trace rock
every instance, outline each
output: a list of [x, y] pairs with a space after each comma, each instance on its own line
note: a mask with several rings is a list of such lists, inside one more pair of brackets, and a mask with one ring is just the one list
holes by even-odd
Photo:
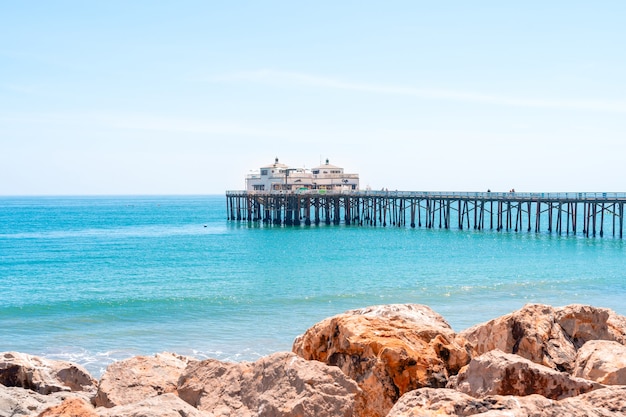
[[161, 353], [153, 357], [139, 356], [116, 362], [108, 366], [100, 381], [95, 401], [96, 406], [111, 407], [129, 404], [143, 400], [147, 398], [167, 393], [176, 393], [178, 380], [190, 360], [185, 357], [169, 353]]
[[89, 403], [89, 394], [78, 392], [69, 392], [65, 391], [44, 395], [31, 390], [17, 387], [6, 387], [0, 384], [0, 417], [34, 416], [50, 407], [59, 405], [65, 400], [78, 398], [82, 400], [86, 403]]
[[292, 350], [305, 359], [316, 360], [338, 367], [359, 384], [367, 399], [366, 410], [367, 416], [385, 416], [399, 397], [409, 391], [422, 387], [444, 387], [450, 375], [454, 375], [470, 360], [469, 347], [462, 338], [458, 338], [445, 319], [428, 307], [420, 305], [384, 305], [349, 311], [319, 322], [296, 339]]
[[525, 417], [529, 416], [538, 417], [595, 417], [622, 416], [626, 415], [626, 387], [608, 387], [559, 401], [550, 400], [537, 394], [522, 397], [506, 396], [489, 396], [478, 399], [451, 389], [442, 389], [422, 388], [406, 394], [397, 402], [390, 412], [387, 417], [402, 417], [455, 416], [459, 417], [479, 415], [483, 417]]
[[212, 414], [206, 414], [199, 411], [172, 393], [155, 396], [136, 403], [118, 406], [111, 408], [97, 408], [99, 417], [194, 417], [208, 417]]
[[61, 400], [57, 398], [43, 395], [30, 390], [16, 387], [6, 387], [0, 384], [0, 417], [27, 416], [35, 415], [50, 406], [59, 404]]
[[561, 399], [581, 394], [603, 386], [581, 378], [572, 377], [568, 374], [540, 365], [516, 355], [504, 353], [498, 350], [493, 350], [473, 359], [450, 383], [448, 387], [478, 398], [490, 395], [509, 395], [522, 396], [534, 394], [538, 394], [550, 399]]
[[579, 349], [575, 363], [573, 373], [574, 376], [583, 378], [608, 385], [626, 385], [626, 346], [613, 341], [599, 340], [593, 340], [586, 343]]
[[38, 393], [46, 395], [54, 392], [67, 391], [83, 391], [92, 393], [96, 391], [97, 382], [83, 367], [66, 361], [49, 360], [18, 352], [2, 352], [0, 356], [0, 384], [9, 387], [19, 387], [32, 390]]
[[[579, 396], [566, 399], [560, 402], [563, 405], [569, 406], [572, 411], [572, 416], [626, 416], [626, 386], [611, 386], [605, 388], [596, 390]], [[565, 413], [559, 413], [555, 412], [550, 415], [556, 417], [565, 415]]]
[[180, 380], [178, 392], [181, 399], [212, 417], [222, 416], [243, 417], [262, 416], [285, 417], [349, 417], [363, 416], [363, 402], [362, 393], [355, 382], [344, 375], [339, 369], [314, 361], [307, 361], [289, 352], [283, 352], [264, 357], [255, 362], [229, 363], [210, 359], [190, 364]]
[[566, 338], [563, 331], [554, 320], [554, 310], [551, 306], [536, 304], [529, 304], [519, 310], [492, 320], [486, 323], [474, 326], [460, 333], [473, 347], [473, 356], [478, 356], [495, 349], [519, 355], [534, 362], [547, 366], [554, 369], [565, 370], [571, 366], [575, 360], [576, 350], [572, 343]]
[[604, 340], [615, 341], [626, 346], [626, 317], [618, 315], [610, 309], [600, 308], [591, 306], [575, 304], [555, 309], [555, 319], [577, 348], [579, 348], [588, 341], [593, 340]]
[[[519, 411], [523, 410], [521, 403], [517, 402], [515, 397], [489, 397], [478, 399], [452, 389], [421, 388], [406, 394], [397, 402], [386, 417], [413, 417], [444, 416], [463, 416], [486, 415], [491, 410], [499, 410], [502, 416], [520, 417], [529, 415], [537, 416], [537, 414], [508, 413], [512, 411]], [[522, 399], [526, 402], [533, 404], [535, 410], [543, 410], [553, 402], [538, 395], [533, 395]]]
[[473, 346], [473, 357], [495, 349], [519, 355], [534, 362], [562, 371], [572, 372], [577, 349], [587, 341], [596, 339], [615, 340], [621, 343], [626, 342], [626, 318], [615, 314], [612, 310], [580, 305], [572, 305], [559, 308], [538, 304], [528, 304], [518, 311], [472, 327], [458, 334]]
[[59, 405], [48, 408], [38, 415], [38, 417], [99, 417], [90, 403], [82, 399], [75, 398], [71, 399], [68, 399], [64, 401]]

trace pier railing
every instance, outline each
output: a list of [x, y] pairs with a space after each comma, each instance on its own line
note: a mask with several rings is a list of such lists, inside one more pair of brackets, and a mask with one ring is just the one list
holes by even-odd
[[399, 226], [409, 225], [413, 227], [440, 228], [513, 230], [517, 232], [523, 230], [539, 232], [543, 228], [550, 232], [578, 234], [581, 230], [585, 236], [604, 236], [605, 229], [612, 229], [613, 235], [623, 236], [624, 205], [626, 201], [626, 193], [614, 192], [465, 192], [362, 190], [325, 190], [245, 191], [226, 191], [227, 203], [227, 215], [229, 220], [243, 220], [268, 224], [293, 226], [325, 223], [329, 224]]
[[226, 192], [226, 196], [265, 195], [272, 195], [276, 196], [289, 195], [316, 196], [333, 196], [340, 197], [344, 196], [359, 197], [396, 197], [407, 198], [466, 199], [501, 200], [509, 200], [532, 201], [538, 200], [547, 201], [596, 201], [605, 200], [626, 202], [626, 193], [620, 192], [451, 192], [429, 191], [420, 191], [354, 190], [321, 190], [255, 191], [235, 190]]

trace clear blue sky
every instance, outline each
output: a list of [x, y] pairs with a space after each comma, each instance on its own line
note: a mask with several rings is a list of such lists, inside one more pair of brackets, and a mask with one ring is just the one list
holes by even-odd
[[229, 189], [243, 189], [245, 174], [278, 158], [289, 165], [311, 167], [326, 159], [361, 175], [362, 186], [403, 190], [516, 191], [626, 191], [626, 1], [473, 1], [296, 2], [292, 1], [106, 1], [5, 1], [0, 4], [0, 194], [220, 194]]

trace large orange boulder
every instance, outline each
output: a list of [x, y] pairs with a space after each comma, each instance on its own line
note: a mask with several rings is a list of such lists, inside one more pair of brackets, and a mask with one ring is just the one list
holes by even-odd
[[383, 305], [345, 312], [316, 324], [295, 340], [292, 350], [304, 359], [320, 361], [338, 367], [357, 382], [367, 397], [366, 416], [382, 417], [386, 415], [396, 401], [405, 393], [421, 387], [445, 387], [450, 376], [455, 374], [470, 361], [469, 347], [455, 333], [443, 317], [425, 305]]

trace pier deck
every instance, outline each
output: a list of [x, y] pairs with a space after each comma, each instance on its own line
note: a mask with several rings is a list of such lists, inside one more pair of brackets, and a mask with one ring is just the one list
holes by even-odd
[[263, 192], [249, 191], [226, 191], [228, 220], [256, 222], [272, 225], [296, 226], [305, 225], [334, 224], [379, 226], [474, 229], [539, 232], [544, 228], [549, 232], [603, 237], [608, 229], [613, 235], [623, 239], [624, 205], [626, 201], [626, 193], [588, 192], [572, 193], [460, 192], [363, 191], [327, 192], [323, 190], [307, 190], [298, 192], [284, 191]]

